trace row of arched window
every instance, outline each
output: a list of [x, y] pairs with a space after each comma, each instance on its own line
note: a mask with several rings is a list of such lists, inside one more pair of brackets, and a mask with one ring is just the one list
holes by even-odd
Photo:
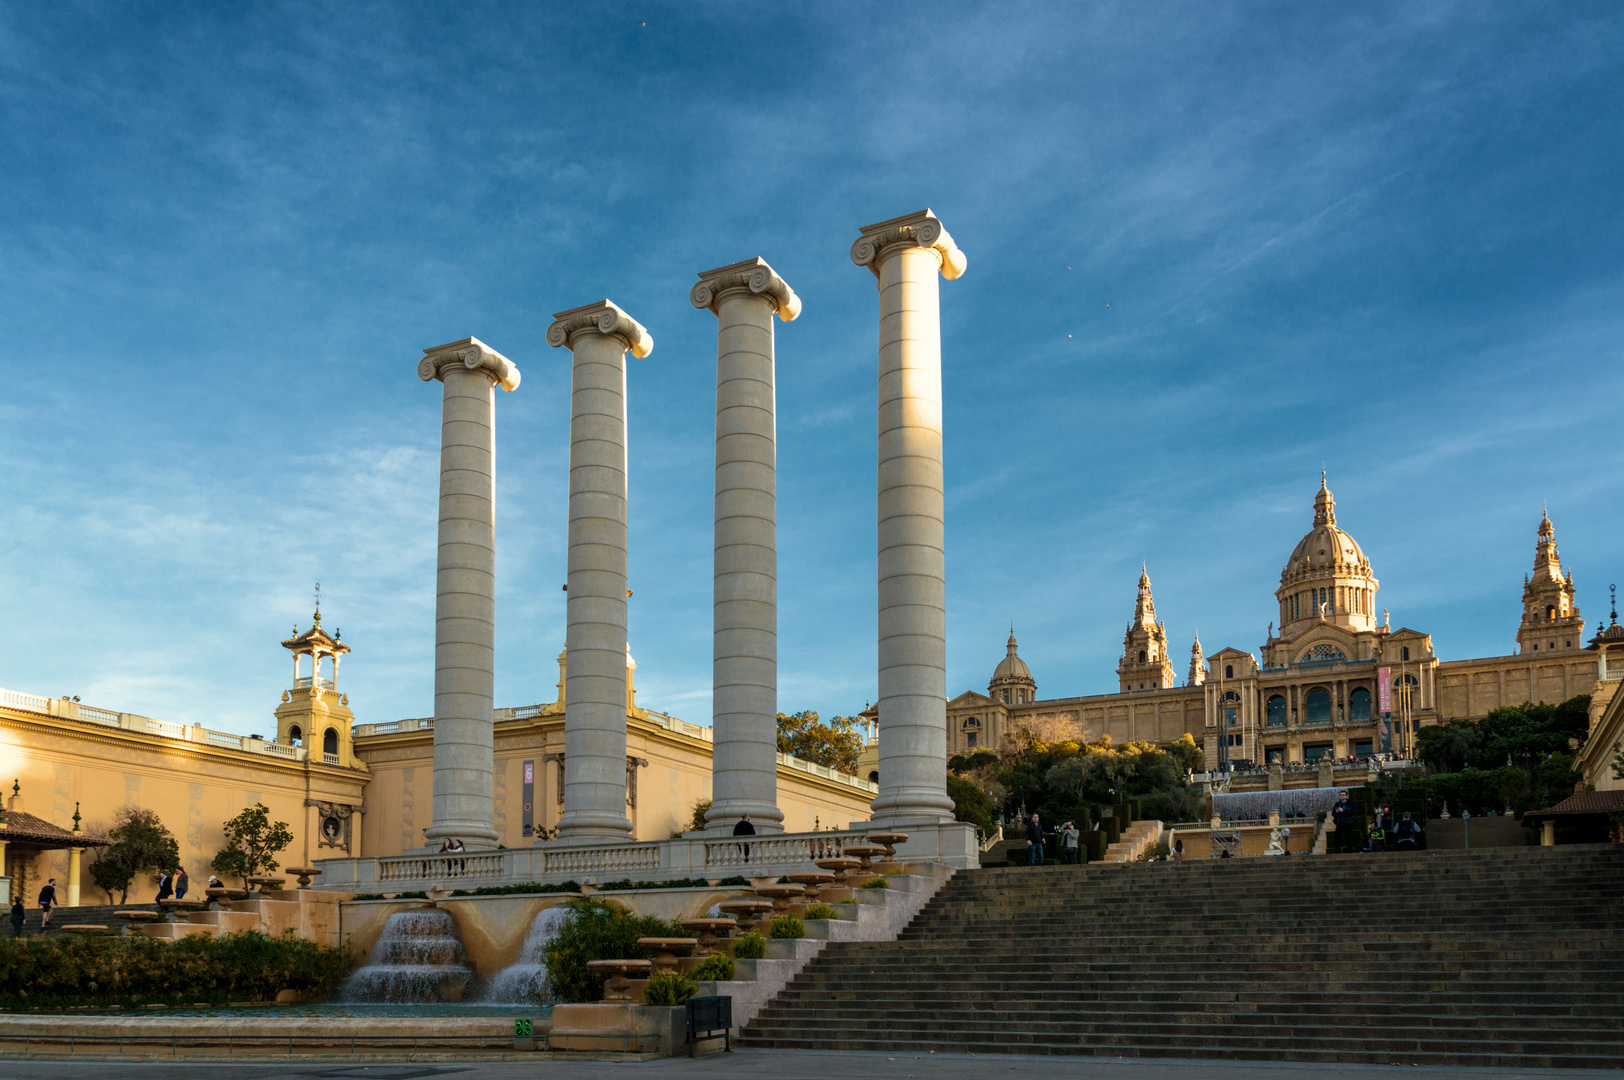
[[[327, 728], [323, 735], [323, 754], [337, 754], [339, 750], [339, 735], [335, 728]], [[303, 746], [303, 731], [296, 725], [289, 728], [289, 740], [291, 746]]]
[[1323, 611], [1328, 615], [1333, 615], [1339, 610], [1354, 614], [1371, 615], [1373, 606], [1373, 590], [1355, 586], [1331, 586], [1301, 591], [1288, 596], [1282, 604], [1282, 623], [1313, 616], [1319, 611]]

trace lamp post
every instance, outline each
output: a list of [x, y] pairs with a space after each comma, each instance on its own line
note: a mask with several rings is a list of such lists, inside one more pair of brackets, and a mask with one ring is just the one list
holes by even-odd
[[1464, 846], [1465, 850], [1469, 850], [1469, 823], [1471, 816], [1469, 809], [1463, 807], [1461, 815], [1463, 823]]

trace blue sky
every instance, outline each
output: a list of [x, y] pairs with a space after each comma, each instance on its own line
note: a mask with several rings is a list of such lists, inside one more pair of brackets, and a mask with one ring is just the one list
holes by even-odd
[[642, 704], [709, 722], [714, 319], [686, 299], [697, 271], [760, 254], [805, 300], [802, 319], [779, 329], [780, 708], [853, 713], [875, 694], [875, 291], [847, 254], [859, 225], [932, 206], [970, 258], [965, 277], [942, 285], [947, 441], [949, 693], [985, 686], [1012, 620], [1044, 697], [1109, 692], [1142, 558], [1181, 659], [1191, 639], [1255, 650], [1276, 610], [1272, 594], [1325, 467], [1345, 526], [1369, 555], [1394, 622], [1429, 631], [1444, 658], [1510, 653], [1543, 499], [1592, 630], [1624, 568], [1624, 362], [1624, 18], [1612, 4], [1224, 4], [0, 5], [0, 315], [8, 372], [0, 400], [0, 686], [241, 732], [267, 732], [290, 666], [276, 642], [309, 619], [313, 582], [353, 651], [340, 677], [362, 722], [431, 714], [438, 393], [414, 376], [421, 348], [474, 334], [515, 360], [525, 381], [498, 401], [498, 705], [552, 700], [563, 622], [568, 356], [543, 342], [552, 312], [610, 296], [654, 333], [655, 354], [630, 366], [631, 632]]

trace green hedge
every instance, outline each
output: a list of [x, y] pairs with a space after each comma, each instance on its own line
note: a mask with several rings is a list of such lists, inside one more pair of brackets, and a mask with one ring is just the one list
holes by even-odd
[[1107, 845], [1106, 833], [1099, 830], [1083, 831], [1080, 838], [1081, 850], [1086, 851], [1087, 862], [1097, 862], [1103, 860]]
[[1122, 825], [1117, 817], [1104, 817], [1101, 822], [1101, 827], [1107, 836], [1107, 844], [1115, 844], [1119, 839]]
[[[572, 880], [563, 883], [552, 885], [531, 882], [502, 886], [489, 886], [466, 890], [455, 890], [451, 893], [453, 897], [524, 894], [579, 893], [580, 884]], [[378, 897], [368, 896], [358, 896], [354, 899], [373, 899]], [[400, 894], [404, 897], [413, 894]]]
[[710, 884], [707, 879], [693, 878], [684, 878], [665, 881], [634, 881], [628, 878], [605, 883], [598, 890], [618, 890], [697, 887], [706, 887]]
[[282, 989], [293, 989], [313, 998], [329, 997], [345, 972], [342, 951], [299, 939], [290, 932], [275, 938], [252, 930], [219, 937], [192, 934], [172, 942], [134, 933], [115, 936], [40, 937], [0, 940], [0, 1007], [9, 1010], [46, 1007], [165, 1004], [174, 1005], [270, 1000]]

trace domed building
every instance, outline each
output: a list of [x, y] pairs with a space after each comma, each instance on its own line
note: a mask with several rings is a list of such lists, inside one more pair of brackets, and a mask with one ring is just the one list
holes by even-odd
[[986, 695], [971, 690], [948, 702], [948, 753], [1000, 748], [1009, 731], [1024, 728], [1045, 739], [1067, 738], [1168, 743], [1190, 733], [1203, 748], [1209, 770], [1270, 763], [1301, 764], [1412, 752], [1420, 727], [1448, 719], [1480, 719], [1496, 707], [1529, 701], [1558, 703], [1598, 689], [1598, 679], [1619, 679], [1619, 663], [1603, 672], [1593, 649], [1586, 653], [1571, 571], [1563, 572], [1548, 515], [1539, 523], [1533, 572], [1524, 582], [1516, 655], [1439, 661], [1429, 634], [1402, 626], [1395, 630], [1378, 599], [1379, 583], [1359, 542], [1337, 523], [1335, 500], [1323, 473], [1313, 500], [1312, 525], [1290, 551], [1273, 596], [1279, 623], [1271, 622], [1257, 653], [1229, 646], [1207, 655], [1193, 640], [1189, 675], [1178, 686], [1165, 623], [1157, 619], [1148, 571], [1143, 565], [1117, 668], [1118, 693], [1038, 700], [1030, 670], [1016, 653], [1013, 631]]

